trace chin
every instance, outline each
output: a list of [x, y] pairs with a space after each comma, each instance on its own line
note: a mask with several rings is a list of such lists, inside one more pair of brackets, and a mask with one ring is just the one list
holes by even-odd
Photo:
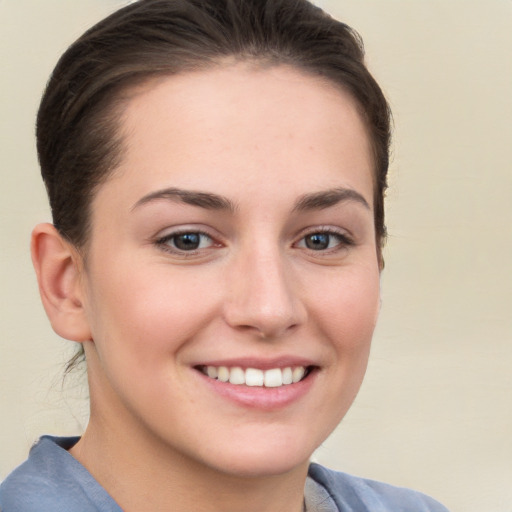
[[286, 474], [303, 467], [306, 468], [309, 464], [309, 458], [310, 454], [304, 459], [276, 456], [273, 454], [267, 456], [249, 457], [244, 460], [231, 460], [221, 467], [217, 466], [215, 469], [230, 475], [243, 478], [259, 478], [276, 476]]
[[209, 454], [208, 459], [212, 462], [210, 466], [220, 472], [234, 476], [250, 478], [283, 475], [299, 468], [306, 469], [309, 464], [309, 459], [317, 446], [303, 440], [289, 438], [278, 438], [260, 435], [256, 441], [252, 441], [248, 437], [243, 446], [238, 446], [236, 442], [221, 454]]

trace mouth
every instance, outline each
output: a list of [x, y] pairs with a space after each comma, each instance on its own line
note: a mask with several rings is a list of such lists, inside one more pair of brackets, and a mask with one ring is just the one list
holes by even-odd
[[225, 366], [213, 366], [199, 365], [194, 368], [199, 371], [210, 379], [241, 386], [268, 388], [279, 388], [296, 384], [304, 380], [315, 370], [316, 366], [289, 366], [281, 368], [277, 367], [276, 368], [262, 369], [249, 367], [245, 368], [238, 366], [231, 367]]

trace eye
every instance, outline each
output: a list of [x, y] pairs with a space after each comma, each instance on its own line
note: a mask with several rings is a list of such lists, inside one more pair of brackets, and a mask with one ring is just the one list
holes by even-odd
[[157, 240], [156, 244], [167, 250], [174, 252], [192, 252], [208, 248], [214, 245], [212, 238], [208, 234], [200, 232], [188, 231], [187, 232], [173, 233], [167, 235]]
[[315, 251], [324, 251], [348, 246], [353, 244], [352, 240], [345, 234], [329, 231], [321, 231], [308, 234], [301, 239], [297, 245], [299, 247], [306, 248]]

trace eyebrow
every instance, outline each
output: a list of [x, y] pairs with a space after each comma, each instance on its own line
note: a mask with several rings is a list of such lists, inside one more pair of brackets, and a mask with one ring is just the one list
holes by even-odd
[[363, 195], [353, 189], [345, 188], [334, 188], [323, 191], [303, 195], [295, 204], [294, 211], [300, 211], [300, 212], [312, 210], [326, 209], [341, 202], [352, 201], [360, 204], [369, 210], [371, 209], [369, 204]]
[[[214, 193], [186, 190], [178, 188], [167, 188], [156, 191], [144, 196], [135, 203], [131, 210], [148, 203], [162, 199], [180, 202], [209, 210], [225, 210], [233, 213], [236, 209], [235, 204], [229, 199], [225, 197]], [[335, 205], [341, 202], [352, 201], [361, 204], [370, 211], [371, 209], [366, 199], [358, 192], [352, 189], [344, 188], [335, 188], [307, 194], [300, 197], [296, 202], [293, 211], [301, 212], [318, 209], [325, 209]]]
[[131, 209], [132, 210], [142, 205], [158, 200], [165, 199], [203, 208], [209, 210], [226, 210], [232, 212], [236, 209], [234, 203], [227, 198], [217, 194], [197, 191], [192, 191], [176, 188], [167, 188], [150, 193], [138, 200]]

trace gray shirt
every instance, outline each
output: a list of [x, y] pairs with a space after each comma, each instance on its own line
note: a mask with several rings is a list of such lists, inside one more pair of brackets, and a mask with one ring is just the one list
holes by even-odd
[[[28, 460], [12, 472], [0, 486], [0, 512], [123, 512], [119, 506], [107, 492], [77, 460], [67, 452], [79, 438], [59, 438], [44, 436], [31, 450]], [[305, 505], [307, 512], [448, 512], [446, 508], [427, 496], [417, 492], [329, 470], [317, 464], [311, 464], [305, 487]]]

